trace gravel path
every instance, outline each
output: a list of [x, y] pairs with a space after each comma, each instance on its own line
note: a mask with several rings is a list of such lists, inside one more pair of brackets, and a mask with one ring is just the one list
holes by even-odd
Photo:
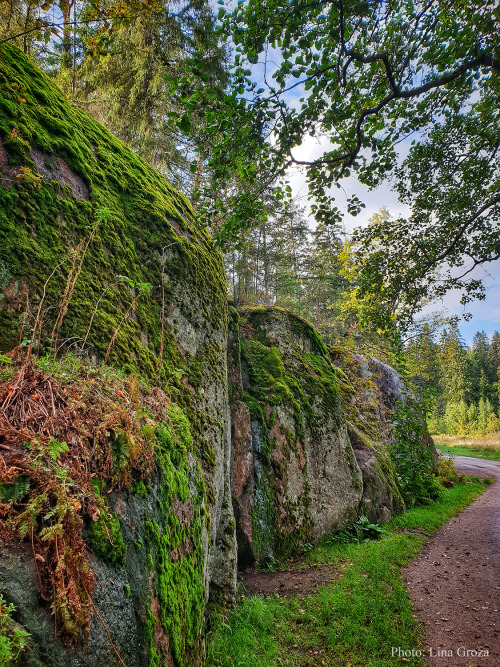
[[[490, 667], [500, 664], [500, 462], [464, 457], [455, 457], [456, 466], [462, 472], [480, 477], [493, 477], [496, 481], [480, 498], [436, 532], [420, 555], [404, 572], [404, 578], [418, 618], [426, 628], [427, 663], [436, 667]], [[399, 647], [411, 651], [412, 647]]]

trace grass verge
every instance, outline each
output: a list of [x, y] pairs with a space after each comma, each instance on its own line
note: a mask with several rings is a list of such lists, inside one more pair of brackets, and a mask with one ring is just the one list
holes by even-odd
[[432, 436], [437, 449], [444, 453], [459, 456], [468, 456], [498, 461], [500, 460], [500, 436], [485, 435], [481, 436], [436, 435]]
[[[413, 617], [411, 605], [401, 577], [401, 568], [420, 551], [428, 536], [474, 500], [486, 488], [482, 482], [467, 482], [445, 490], [440, 500], [429, 506], [415, 508], [386, 524], [387, 536], [380, 541], [346, 545], [319, 545], [305, 557], [301, 565], [334, 564], [339, 570], [341, 577], [315, 594], [304, 598], [295, 597], [287, 599], [257, 596], [243, 599], [242, 603], [226, 617], [214, 617], [208, 644], [208, 667], [301, 667], [312, 666], [349, 667], [394, 665], [399, 659], [391, 657], [391, 647], [418, 648], [424, 641], [423, 629]], [[419, 658], [404, 659], [405, 665], [423, 665]]]
[[461, 445], [454, 445], [452, 446], [435, 444], [436, 448], [443, 453], [459, 456], [465, 456], [491, 460], [496, 461], [500, 461], [500, 450], [496, 451], [488, 448], [473, 446]]

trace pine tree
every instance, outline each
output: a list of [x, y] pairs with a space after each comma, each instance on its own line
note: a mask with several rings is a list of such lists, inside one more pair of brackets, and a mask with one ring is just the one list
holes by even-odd
[[433, 332], [429, 324], [425, 323], [416, 337], [409, 342], [406, 348], [406, 354], [410, 376], [410, 381], [417, 398], [422, 398], [426, 393], [433, 392], [438, 395], [441, 390], [441, 382], [438, 364], [439, 350], [439, 345], [435, 342]]
[[[84, 45], [92, 44], [90, 49], [87, 45], [78, 75], [77, 101], [156, 169], [167, 176], [174, 186], [192, 197], [194, 187], [199, 187], [203, 172], [203, 162], [176, 125], [171, 122], [172, 114], [179, 114], [179, 99], [171, 93], [170, 79], [179, 79], [195, 61], [201, 76], [195, 82], [223, 91], [228, 77], [225, 65], [225, 51], [218, 44], [212, 12], [207, 0], [194, 0], [173, 13], [167, 3], [162, 3], [160, 11], [145, 16], [129, 25], [123, 25], [111, 33], [101, 33], [95, 25], [83, 26], [80, 31]], [[200, 125], [203, 121], [192, 114], [191, 123]], [[186, 88], [180, 94], [188, 98], [192, 91]]]
[[456, 324], [454, 324], [448, 329], [443, 331], [440, 342], [440, 347], [439, 362], [442, 381], [443, 397], [447, 403], [467, 402], [470, 392], [470, 382], [468, 378], [467, 366], [466, 348]]
[[337, 226], [320, 223], [312, 233], [312, 237], [306, 262], [307, 278], [306, 288], [307, 296], [307, 309], [309, 317], [328, 342], [333, 342], [345, 333], [345, 328], [341, 323], [343, 319], [340, 305], [342, 294], [348, 290], [348, 280], [341, 276], [341, 264], [339, 256], [343, 246], [340, 234], [340, 228]]

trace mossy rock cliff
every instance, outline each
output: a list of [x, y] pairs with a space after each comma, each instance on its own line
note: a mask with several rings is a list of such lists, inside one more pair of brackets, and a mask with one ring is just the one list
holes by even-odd
[[[195, 227], [190, 203], [139, 157], [77, 106], [68, 103], [59, 89], [15, 47], [3, 43], [0, 52], [0, 353], [6, 353], [21, 343], [41, 356], [78, 351], [95, 363], [103, 361], [127, 374], [136, 374], [163, 388], [173, 405], [168, 424], [175, 424], [175, 437], [158, 444], [156, 472], [148, 479], [136, 481], [136, 493], [110, 494], [106, 525], [89, 533], [95, 556], [95, 568], [99, 581], [94, 602], [127, 666], [194, 665], [202, 662], [204, 611], [209, 592], [233, 594], [235, 585], [235, 553], [234, 524], [229, 486], [230, 437], [226, 369], [227, 311], [223, 265], [208, 233]], [[17, 606], [18, 619], [37, 640], [24, 664], [61, 666], [119, 664], [100, 621], [94, 616], [86, 654], [67, 648], [55, 636], [48, 606], [39, 603], [35, 568], [24, 558], [22, 550], [3, 548], [0, 559], [0, 591]], [[179, 444], [174, 469], [159, 460], [161, 452], [175, 447]], [[111, 558], [106, 559], [105, 534], [115, 547]], [[178, 546], [185, 540], [191, 541], [184, 550]]]
[[241, 310], [230, 309], [229, 359], [232, 408], [232, 488], [240, 566], [299, 554], [303, 547], [344, 526], [344, 520], [364, 514], [374, 521], [384, 521], [405, 509], [390, 454], [394, 425], [394, 409], [406, 390], [401, 379], [393, 369], [374, 359], [368, 359], [344, 349], [329, 350], [310, 323], [280, 308], [255, 307]]
[[362, 476], [352, 449], [341, 408], [338, 379], [327, 349], [316, 330], [306, 321], [280, 308], [255, 307], [243, 310], [235, 323], [230, 350], [233, 406], [233, 449], [232, 488], [236, 519], [240, 563], [266, 562], [269, 558], [290, 556], [300, 551], [302, 547], [339, 528], [346, 519], [355, 515], [362, 495]]

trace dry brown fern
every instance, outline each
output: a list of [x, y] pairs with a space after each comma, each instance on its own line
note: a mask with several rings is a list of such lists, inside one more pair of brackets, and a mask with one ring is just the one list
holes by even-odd
[[154, 468], [153, 443], [143, 436], [143, 426], [151, 421], [143, 405], [158, 409], [169, 400], [161, 390], [142, 390], [137, 377], [121, 379], [115, 375], [106, 379], [95, 370], [80, 364], [77, 375], [56, 377], [37, 366], [37, 361], [16, 348], [10, 355], [16, 370], [10, 379], [0, 385], [0, 538], [7, 540], [29, 540], [33, 554], [41, 597], [49, 603], [59, 634], [72, 644], [88, 638], [94, 608], [91, 596], [96, 581], [87, 561], [87, 549], [82, 533], [85, 515], [95, 522], [106, 507], [96, 488], [95, 481], [105, 482], [108, 490], [129, 488], [133, 474], [148, 478]]

